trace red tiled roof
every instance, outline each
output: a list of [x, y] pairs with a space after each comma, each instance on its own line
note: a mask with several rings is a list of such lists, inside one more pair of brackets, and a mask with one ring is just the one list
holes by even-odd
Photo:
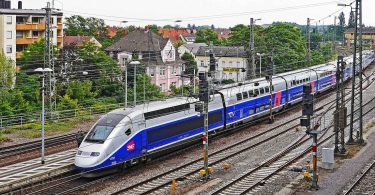
[[65, 36], [63, 40], [63, 45], [66, 46], [74, 46], [79, 44], [85, 41], [87, 41], [91, 40], [92, 37], [90, 36]]
[[180, 37], [178, 36], [182, 35], [184, 36], [189, 35], [191, 34], [191, 30], [187, 29], [159, 29], [158, 32], [162, 34], [164, 38], [168, 38], [174, 43], [180, 39]]
[[115, 36], [118, 30], [118, 27], [112, 26], [114, 27], [108, 26], [110, 27], [107, 27], [108, 36], [111, 38]]
[[231, 31], [230, 29], [220, 28], [216, 28], [214, 31], [216, 32], [219, 38], [219, 39], [228, 38], [230, 35]]

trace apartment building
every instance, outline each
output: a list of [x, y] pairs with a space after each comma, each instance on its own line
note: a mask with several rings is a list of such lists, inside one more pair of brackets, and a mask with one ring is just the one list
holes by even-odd
[[[22, 53], [27, 46], [45, 37], [46, 27], [46, 16], [45, 18], [46, 11], [42, 9], [38, 10], [34, 9], [22, 9], [22, 2], [18, 2], [18, 9], [9, 9], [9, 7], [6, 9], [0, 9], [0, 51], [4, 52], [6, 56], [10, 57], [11, 59], [15, 61], [20, 58]], [[63, 46], [63, 12], [53, 12], [51, 17], [53, 44], [60, 48]]]

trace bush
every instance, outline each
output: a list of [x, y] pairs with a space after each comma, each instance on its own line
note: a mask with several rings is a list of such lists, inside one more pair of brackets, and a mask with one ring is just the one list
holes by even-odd
[[8, 138], [3, 134], [4, 133], [0, 131], [0, 142], [2, 142], [8, 140]]
[[58, 110], [72, 110], [77, 109], [79, 108], [78, 101], [79, 100], [75, 100], [71, 98], [67, 95], [62, 96], [64, 97], [59, 96]]

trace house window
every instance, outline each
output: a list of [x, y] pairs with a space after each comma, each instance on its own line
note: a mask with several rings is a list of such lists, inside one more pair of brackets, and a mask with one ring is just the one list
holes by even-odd
[[12, 45], [7, 45], [6, 48], [6, 53], [12, 53]]
[[7, 24], [12, 24], [12, 16], [7, 16], [6, 21]]
[[222, 64], [224, 68], [226, 62], [224, 61], [222, 61]]
[[23, 31], [16, 31], [16, 38], [23, 38]]
[[176, 86], [176, 82], [172, 82], [171, 86], [172, 84], [172, 86]]
[[229, 77], [231, 77], [229, 79], [233, 78], [233, 74], [231, 73], [229, 73]]
[[39, 31], [32, 31], [32, 36], [35, 37], [39, 37]]
[[163, 83], [159, 85], [160, 87], [160, 89], [163, 93], [165, 90], [165, 83]]
[[172, 66], [172, 74], [177, 74], [177, 68], [174, 66]]
[[122, 58], [121, 65], [121, 67], [125, 67], [126, 65], [127, 58]]
[[150, 76], [153, 77], [155, 73], [155, 68], [154, 67], [150, 67], [149, 69], [150, 73]]
[[237, 61], [237, 68], [240, 67], [240, 63], [241, 62]]
[[32, 19], [32, 23], [39, 23], [40, 21], [38, 17], [33, 17]]
[[162, 67], [160, 67], [160, 74], [161, 76], [165, 76], [166, 72], [166, 67], [164, 66]]
[[229, 67], [232, 67], [232, 61], [229, 61]]
[[201, 60], [201, 66], [204, 66], [204, 62], [205, 61]]
[[12, 39], [12, 31], [6, 31], [6, 38], [8, 39]]

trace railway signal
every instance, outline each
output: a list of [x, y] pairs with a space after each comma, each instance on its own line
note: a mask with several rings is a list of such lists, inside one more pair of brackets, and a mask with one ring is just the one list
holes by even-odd
[[307, 128], [306, 133], [312, 136], [313, 137], [312, 150], [312, 154], [313, 158], [312, 161], [313, 169], [312, 167], [313, 172], [313, 175], [311, 188], [314, 189], [318, 189], [319, 187], [317, 183], [317, 136], [319, 132], [315, 129], [311, 130], [311, 117], [313, 114], [313, 99], [312, 88], [311, 84], [306, 84], [303, 86], [302, 105], [302, 115], [303, 115], [300, 121], [301, 122], [301, 126], [305, 126]]

